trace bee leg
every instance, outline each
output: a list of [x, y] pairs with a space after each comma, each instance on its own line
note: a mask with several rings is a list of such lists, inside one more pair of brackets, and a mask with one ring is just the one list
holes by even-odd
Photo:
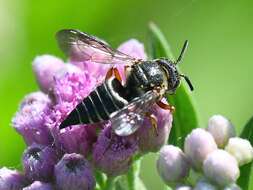
[[114, 67], [110, 68], [107, 72], [105, 79], [110, 79], [108, 78], [112, 77], [113, 73], [113, 68]]
[[127, 76], [128, 70], [130, 67], [129, 65], [125, 65], [124, 67], [124, 71]]
[[118, 81], [120, 81], [122, 84], [122, 79], [119, 72], [117, 68], [113, 68], [114, 75]]
[[146, 117], [149, 119], [152, 126], [155, 131], [156, 135], [158, 136], [157, 120], [157, 118], [152, 114], [148, 112], [146, 112]]
[[164, 102], [161, 101], [157, 102], [157, 105], [161, 108], [167, 110], [168, 110], [173, 113], [175, 111], [175, 107], [171, 105], [163, 103]]

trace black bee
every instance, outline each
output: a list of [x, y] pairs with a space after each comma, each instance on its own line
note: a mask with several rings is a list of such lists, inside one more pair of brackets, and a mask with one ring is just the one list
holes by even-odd
[[193, 87], [189, 79], [185, 75], [179, 74], [176, 65], [180, 62], [187, 47], [189, 41], [186, 41], [176, 62], [168, 59], [162, 58], [149, 61], [134, 58], [119, 51], [113, 49], [107, 44], [97, 38], [77, 30], [66, 29], [57, 32], [57, 39], [60, 47], [71, 60], [82, 62], [90, 60], [92, 64], [96, 63], [105, 64], [126, 64], [126, 80], [125, 85], [122, 85], [120, 76], [118, 70], [112, 67], [107, 73], [105, 81], [78, 104], [70, 113], [60, 125], [60, 129], [73, 125], [80, 124], [91, 124], [110, 120], [114, 131], [117, 135], [126, 136], [135, 132], [141, 125], [145, 117], [149, 117], [154, 127], [156, 127], [156, 119], [147, 111], [152, 105], [156, 103], [162, 108], [172, 110], [172, 106], [162, 103], [161, 100], [166, 94], [174, 94], [176, 89], [180, 84], [180, 80], [183, 76], [192, 91]]

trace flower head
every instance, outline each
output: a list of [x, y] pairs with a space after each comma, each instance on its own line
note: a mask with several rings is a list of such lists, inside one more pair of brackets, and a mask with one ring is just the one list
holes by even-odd
[[55, 167], [55, 179], [56, 187], [57, 189], [66, 190], [71, 190], [69, 189], [78, 190], [93, 190], [95, 186], [95, 181], [92, 173], [91, 168], [88, 162], [82, 155], [73, 153], [74, 154], [65, 154], [61, 160], [59, 161]]
[[142, 153], [153, 152], [157, 152], [163, 145], [167, 143], [171, 127], [172, 127], [172, 114], [167, 110], [163, 110], [155, 104], [150, 110], [151, 113], [156, 117], [157, 121], [157, 130], [155, 130], [150, 121], [148, 118], [145, 118], [143, 125], [137, 130], [136, 135], [138, 139], [138, 144], [139, 148]]
[[37, 56], [34, 60], [32, 64], [34, 73], [38, 83], [42, 91], [47, 92], [48, 92], [51, 87], [52, 87], [55, 74], [61, 69], [64, 67], [64, 62], [60, 59], [54, 56], [50, 55], [43, 55], [41, 56]]
[[194, 189], [190, 186], [186, 185], [180, 185], [182, 184], [178, 185], [175, 187], [175, 190], [191, 190]]
[[241, 190], [241, 188], [236, 184], [232, 184], [227, 186], [223, 189], [226, 190]]
[[172, 145], [164, 145], [161, 150], [159, 157], [157, 161], [157, 168], [158, 172], [164, 181], [164, 182], [168, 184], [172, 182], [178, 182], [183, 180], [189, 173], [190, 166], [184, 154], [181, 149]]
[[203, 129], [199, 128], [198, 128], [196, 129], [195, 129], [186, 137], [184, 145], [184, 151], [187, 157], [195, 169], [201, 169], [203, 162], [210, 153], [217, 149], [217, 146], [212, 135]]
[[218, 187], [211, 183], [206, 179], [205, 178], [201, 178], [197, 183], [194, 188], [194, 190], [218, 190]]
[[12, 120], [12, 123], [17, 132], [21, 134], [28, 145], [30, 145], [33, 143], [37, 143], [46, 145], [50, 145], [53, 141], [52, 137], [48, 128], [45, 124], [45, 117], [50, 113], [51, 109], [51, 101], [47, 95], [41, 92], [33, 92], [35, 93], [28, 94], [21, 103], [18, 111]]
[[53, 185], [49, 183], [39, 182], [41, 181], [36, 181], [34, 182], [30, 185], [22, 189], [25, 190], [54, 190]]
[[223, 187], [230, 184], [235, 182], [238, 178], [240, 173], [236, 159], [231, 155], [225, 151], [223, 150], [218, 149], [209, 154], [205, 160], [203, 166], [204, 173], [207, 178], [211, 181], [217, 184], [222, 187]]
[[0, 189], [3, 190], [17, 190], [21, 189], [27, 185], [28, 183], [27, 179], [21, 174], [17, 171], [15, 170], [11, 170], [5, 167], [4, 167], [0, 169]]
[[123, 174], [127, 172], [132, 162], [132, 159], [138, 149], [137, 142], [136, 138], [135, 138], [131, 136], [125, 137], [121, 137], [114, 134], [110, 126], [107, 126], [100, 134], [96, 143], [94, 146], [93, 151], [93, 161], [96, 167], [105, 173], [111, 176], [115, 176]]
[[237, 137], [232, 137], [234, 138], [230, 138], [226, 147], [225, 148], [226, 151], [233, 155], [236, 159], [239, 165], [241, 166], [250, 162], [253, 160], [253, 148], [248, 140]]
[[[95, 124], [81, 124], [73, 126], [60, 130], [59, 127], [61, 123], [71, 111], [99, 85], [104, 81], [108, 69], [112, 67], [117, 67], [123, 80], [123, 85], [126, 80], [124, 70], [124, 64], [100, 64], [89, 61], [78, 63], [71, 59], [68, 64], [53, 56], [47, 55], [36, 57], [33, 63], [33, 68], [38, 84], [43, 92], [38, 92], [29, 94], [20, 105], [20, 108], [13, 119], [13, 124], [15, 128], [24, 138], [28, 146], [23, 155], [23, 162], [25, 175], [22, 179], [26, 177], [30, 184], [25, 183], [20, 189], [26, 186], [24, 190], [47, 190], [56, 188], [61, 190], [70, 189], [86, 189], [91, 190], [95, 188], [95, 180], [90, 166], [85, 157], [89, 158], [89, 154], [92, 150], [92, 161], [95, 167], [110, 176], [117, 176], [127, 172], [133, 160], [133, 157], [140, 151], [143, 153], [159, 150], [161, 146], [167, 142], [169, 132], [171, 127], [172, 117], [170, 112], [166, 112], [156, 106], [150, 107], [150, 112], [156, 116], [158, 122], [157, 135], [151, 126], [150, 122], [147, 118], [137, 133], [126, 137], [117, 136], [112, 130], [111, 122]], [[146, 56], [143, 45], [136, 40], [129, 40], [119, 47], [120, 51], [133, 57], [145, 60]], [[8, 184], [3, 187], [8, 190], [10, 183], [6, 180], [1, 184]], [[97, 138], [97, 129], [103, 129]], [[53, 181], [56, 186], [52, 186]], [[60, 157], [61, 161], [57, 162]]]
[[57, 157], [56, 152], [54, 149], [47, 146], [40, 145], [36, 144], [33, 144], [26, 149], [23, 155], [23, 163], [24, 171], [26, 176], [30, 181], [39, 180], [44, 181], [48, 181], [52, 180], [53, 176], [54, 166], [57, 162]]
[[81, 153], [86, 156], [89, 152], [93, 143], [96, 139], [96, 126], [92, 125], [81, 125], [70, 127], [60, 131], [59, 126], [60, 124], [71, 110], [75, 108], [75, 106], [95, 88], [98, 82], [95, 78], [91, 76], [84, 73], [73, 73], [71, 74], [66, 74], [60, 79], [56, 80], [55, 86], [53, 88], [53, 94], [55, 98], [56, 104], [53, 108], [51, 112], [46, 118], [47, 122], [46, 123], [50, 130], [54, 138], [54, 142], [59, 152], [68, 153]]
[[219, 148], [223, 148], [227, 143], [229, 139], [230, 138], [235, 136], [235, 129], [231, 122], [226, 118], [221, 115], [214, 115], [209, 119], [208, 124], [207, 130], [211, 133], [215, 140], [215, 141]]

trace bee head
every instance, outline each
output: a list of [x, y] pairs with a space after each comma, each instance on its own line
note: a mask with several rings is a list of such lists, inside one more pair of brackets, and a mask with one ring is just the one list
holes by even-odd
[[185, 41], [184, 45], [178, 58], [174, 63], [173, 61], [166, 59], [159, 59], [157, 60], [164, 70], [166, 74], [167, 80], [167, 89], [166, 93], [173, 94], [174, 94], [176, 90], [180, 84], [181, 78], [183, 77], [187, 83], [191, 91], [194, 89], [192, 84], [189, 78], [185, 75], [179, 73], [177, 68], [177, 64], [181, 62], [182, 59], [186, 49], [188, 45], [188, 41]]

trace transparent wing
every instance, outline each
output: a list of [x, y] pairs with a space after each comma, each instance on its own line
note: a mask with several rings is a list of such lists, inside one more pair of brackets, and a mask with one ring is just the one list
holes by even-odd
[[136, 131], [142, 124], [144, 120], [145, 116], [145, 112], [151, 105], [155, 103], [158, 97], [158, 93], [151, 91], [149, 91], [142, 96], [135, 99], [122, 109], [111, 115], [112, 119], [111, 118], [112, 126], [112, 127], [115, 133], [120, 136], [126, 136], [130, 135]]
[[88, 60], [92, 62], [106, 64], [132, 64], [132, 63], [137, 61], [138, 60], [110, 47], [108, 44], [97, 38], [77, 30], [69, 29], [63, 29], [65, 30], [60, 30], [56, 35], [56, 36], [59, 46], [62, 50], [71, 60], [79, 62], [88, 61]]

